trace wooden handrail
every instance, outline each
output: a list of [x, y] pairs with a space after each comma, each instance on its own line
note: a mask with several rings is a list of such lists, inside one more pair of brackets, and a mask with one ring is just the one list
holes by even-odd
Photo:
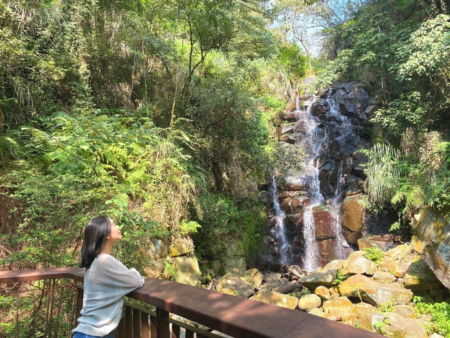
[[[149, 278], [145, 278], [144, 286], [130, 293], [127, 297], [153, 305], [161, 311], [175, 314], [231, 336], [249, 338], [256, 337], [323, 338], [351, 338], [380, 337], [380, 335], [299, 311], [292, 310], [247, 299], [240, 298], [178, 283]], [[83, 281], [84, 275], [83, 269], [72, 267], [48, 269], [15, 271], [0, 271], [0, 283], [20, 282], [49, 279], [69, 278], [78, 281]]]

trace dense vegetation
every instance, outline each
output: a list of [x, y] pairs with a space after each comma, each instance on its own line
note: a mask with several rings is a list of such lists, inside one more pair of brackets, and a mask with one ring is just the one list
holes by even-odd
[[263, 226], [264, 210], [255, 200], [255, 190], [271, 173], [272, 142], [270, 136], [272, 119], [289, 97], [296, 79], [304, 75], [306, 60], [297, 46], [268, 29], [271, 18], [269, 11], [260, 4], [226, 0], [204, 1], [199, 0], [179, 1], [139, 0], [117, 1], [0, 1], [0, 199], [0, 255], [4, 269], [77, 264], [83, 226], [95, 215], [106, 213], [120, 221], [126, 236], [117, 253], [125, 263], [140, 266], [146, 263], [140, 249], [152, 237], [173, 237], [195, 232], [197, 254], [206, 258], [221, 257], [227, 238], [245, 236], [246, 228]]
[[[315, 90], [327, 88], [335, 81], [361, 80], [379, 108], [372, 120], [373, 147], [368, 153], [366, 190], [371, 208], [392, 206], [399, 211], [399, 226], [426, 205], [442, 209], [449, 208], [450, 185], [448, 172], [450, 163], [449, 120], [450, 24], [447, 1], [437, 0], [298, 1], [280, 0], [270, 10], [265, 3], [225, 0], [189, 1], [130, 0], [121, 2], [99, 1], [47, 1], [38, 2], [0, 1], [0, 159], [0, 233], [0, 252], [5, 268], [74, 264], [81, 239], [81, 229], [92, 215], [107, 213], [122, 221], [127, 237], [118, 252], [126, 263], [145, 264], [140, 249], [150, 237], [172, 237], [192, 233], [200, 256], [210, 258], [222, 255], [229, 237], [249, 236], [245, 230], [263, 224], [264, 210], [255, 201], [256, 187], [271, 175], [275, 148], [271, 134], [271, 121], [304, 77], [316, 72]], [[311, 28], [323, 41], [323, 52], [316, 58], [312, 50]], [[275, 17], [278, 25], [268, 28]]]
[[371, 119], [373, 123], [371, 132], [374, 145], [368, 153], [369, 161], [366, 170], [368, 177], [366, 187], [371, 207], [376, 209], [391, 205], [399, 212], [400, 218], [393, 228], [407, 223], [412, 216], [427, 205], [446, 211], [450, 203], [450, 183], [449, 179], [450, 149], [449, 137], [450, 127], [448, 116], [450, 105], [449, 97], [450, 55], [450, 18], [448, 14], [450, 2], [444, 1], [399, 0], [370, 0], [362, 2], [350, 1], [354, 6], [344, 21], [324, 29], [324, 56], [332, 60], [319, 75], [316, 87], [325, 88], [333, 81], [361, 80], [379, 108]]

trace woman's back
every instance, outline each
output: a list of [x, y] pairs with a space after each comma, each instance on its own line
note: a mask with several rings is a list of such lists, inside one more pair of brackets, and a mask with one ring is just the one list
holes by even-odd
[[114, 330], [118, 325], [121, 315], [125, 295], [144, 284], [144, 280], [135, 269], [129, 269], [116, 259], [108, 254], [100, 254], [92, 263], [90, 267], [86, 269], [85, 274], [82, 316], [78, 320], [79, 325], [74, 330], [74, 332], [81, 332], [89, 335], [102, 337]]

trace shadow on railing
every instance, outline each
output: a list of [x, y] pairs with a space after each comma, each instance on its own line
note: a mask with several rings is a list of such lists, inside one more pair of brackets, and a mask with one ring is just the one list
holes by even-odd
[[[145, 285], [127, 295], [123, 317], [116, 331], [116, 338], [179, 338], [228, 337], [258, 337], [347, 338], [379, 337], [379, 335], [305, 313], [241, 298], [167, 281], [145, 278]], [[62, 268], [0, 272], [0, 338], [61, 337], [71, 337], [71, 331], [76, 325], [76, 319], [81, 311], [83, 295], [82, 285], [84, 274], [82, 268]]]

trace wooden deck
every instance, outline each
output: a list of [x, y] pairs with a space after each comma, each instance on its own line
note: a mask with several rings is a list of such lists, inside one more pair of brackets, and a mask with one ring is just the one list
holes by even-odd
[[[160, 310], [172, 313], [234, 337], [252, 338], [261, 337], [279, 338], [283, 337], [296, 338], [358, 338], [381, 337], [380, 335], [299, 311], [292, 310], [247, 299], [240, 298], [173, 282], [147, 278], [143, 287], [134, 291], [126, 296], [152, 305]], [[79, 281], [83, 281], [84, 273], [81, 268], [64, 268], [18, 271], [0, 271], [0, 283], [22, 282], [35, 280], [67, 278]]]

